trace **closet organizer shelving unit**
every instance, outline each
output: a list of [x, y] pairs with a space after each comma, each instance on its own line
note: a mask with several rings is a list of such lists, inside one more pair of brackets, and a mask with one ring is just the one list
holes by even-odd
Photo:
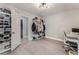
[[0, 54], [7, 51], [11, 50], [11, 11], [5, 8], [0, 8]]

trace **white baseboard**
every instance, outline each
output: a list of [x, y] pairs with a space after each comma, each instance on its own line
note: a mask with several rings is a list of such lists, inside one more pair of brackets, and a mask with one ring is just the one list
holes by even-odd
[[64, 40], [58, 38], [47, 36], [45, 37], [47, 38], [59, 41], [64, 42]]

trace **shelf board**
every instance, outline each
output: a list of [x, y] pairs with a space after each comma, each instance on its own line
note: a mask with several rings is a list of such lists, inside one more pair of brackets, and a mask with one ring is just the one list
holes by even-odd
[[7, 48], [9, 49], [0, 49], [0, 53], [3, 53], [10, 50], [12, 48]]
[[8, 13], [0, 12], [0, 14], [11, 15]]

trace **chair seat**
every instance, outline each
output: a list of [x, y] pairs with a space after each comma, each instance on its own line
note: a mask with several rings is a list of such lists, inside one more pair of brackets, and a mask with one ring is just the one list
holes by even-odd
[[68, 39], [74, 39], [78, 40], [78, 38], [76, 37], [71, 37], [67, 36]]

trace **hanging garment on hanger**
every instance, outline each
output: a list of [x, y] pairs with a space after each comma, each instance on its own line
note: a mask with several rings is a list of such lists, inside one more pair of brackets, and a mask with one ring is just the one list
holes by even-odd
[[40, 27], [41, 25], [41, 32], [43, 32], [43, 24], [42, 21]]
[[33, 33], [36, 29], [36, 24], [34, 22], [32, 25], [32, 31]]
[[44, 37], [45, 35], [45, 25], [43, 20], [41, 20], [43, 28], [42, 31], [43, 29], [42, 34]]
[[41, 27], [39, 23], [37, 27], [38, 27], [38, 32], [42, 31], [41, 30]]
[[43, 23], [43, 31], [45, 31], [45, 25]]
[[42, 36], [45, 36], [45, 25], [43, 23], [43, 33], [44, 35]]
[[33, 35], [32, 33], [33, 40], [38, 39], [38, 35], [37, 28], [37, 24], [35, 20], [32, 25], [32, 31]]

